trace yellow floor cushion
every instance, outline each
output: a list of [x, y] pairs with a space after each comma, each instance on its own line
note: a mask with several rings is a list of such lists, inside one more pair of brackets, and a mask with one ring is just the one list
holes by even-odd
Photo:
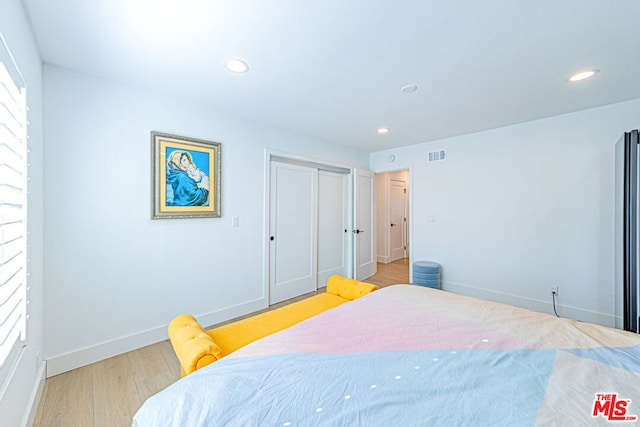
[[207, 331], [217, 345], [223, 349], [224, 353], [228, 354], [258, 339], [294, 325], [317, 314], [344, 303], [350, 300], [333, 294], [323, 293], [271, 311], [266, 312], [232, 323]]
[[171, 343], [180, 362], [181, 372], [183, 376], [211, 363], [244, 346], [261, 338], [287, 328], [322, 312], [377, 290], [378, 286], [337, 275], [333, 275], [328, 280], [326, 293], [322, 293], [291, 304], [206, 331], [202, 327], [192, 315], [184, 314], [175, 317], [169, 324], [168, 332]]

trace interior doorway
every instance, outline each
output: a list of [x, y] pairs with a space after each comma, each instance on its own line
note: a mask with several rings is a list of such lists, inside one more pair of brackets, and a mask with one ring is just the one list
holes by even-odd
[[410, 187], [409, 170], [401, 170], [376, 174], [376, 189], [377, 193], [376, 204], [377, 222], [376, 226], [377, 234], [377, 262], [384, 265], [394, 263], [409, 271], [410, 237], [409, 229], [410, 219], [409, 211]]

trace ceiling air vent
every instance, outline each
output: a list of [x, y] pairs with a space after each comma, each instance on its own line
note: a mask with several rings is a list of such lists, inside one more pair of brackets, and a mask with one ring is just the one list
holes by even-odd
[[442, 150], [432, 151], [428, 153], [428, 161], [431, 162], [437, 161], [441, 161], [445, 160], [446, 156], [446, 152], [443, 148]]

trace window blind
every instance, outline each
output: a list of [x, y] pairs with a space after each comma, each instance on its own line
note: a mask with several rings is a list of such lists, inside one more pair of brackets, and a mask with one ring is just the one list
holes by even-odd
[[5, 363], [19, 341], [26, 342], [27, 302], [27, 112], [25, 88], [18, 85], [12, 77], [5, 62], [0, 61], [0, 368]]

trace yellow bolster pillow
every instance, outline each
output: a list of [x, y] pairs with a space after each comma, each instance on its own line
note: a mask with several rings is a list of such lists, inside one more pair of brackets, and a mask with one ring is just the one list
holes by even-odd
[[170, 340], [177, 357], [178, 357], [184, 375], [190, 374], [196, 370], [201, 368], [222, 358], [224, 354], [222, 350], [204, 330], [200, 324], [190, 315], [184, 314], [176, 317], [170, 322], [168, 330]]
[[197, 326], [201, 326], [197, 321], [192, 315], [188, 314], [180, 314], [172, 319], [168, 327], [168, 333], [170, 338], [174, 332], [178, 329], [188, 325]]
[[350, 300], [353, 300], [367, 294], [379, 289], [379, 287], [375, 285], [348, 278], [338, 275], [333, 275], [328, 279], [327, 286], [327, 293], [337, 295]]

